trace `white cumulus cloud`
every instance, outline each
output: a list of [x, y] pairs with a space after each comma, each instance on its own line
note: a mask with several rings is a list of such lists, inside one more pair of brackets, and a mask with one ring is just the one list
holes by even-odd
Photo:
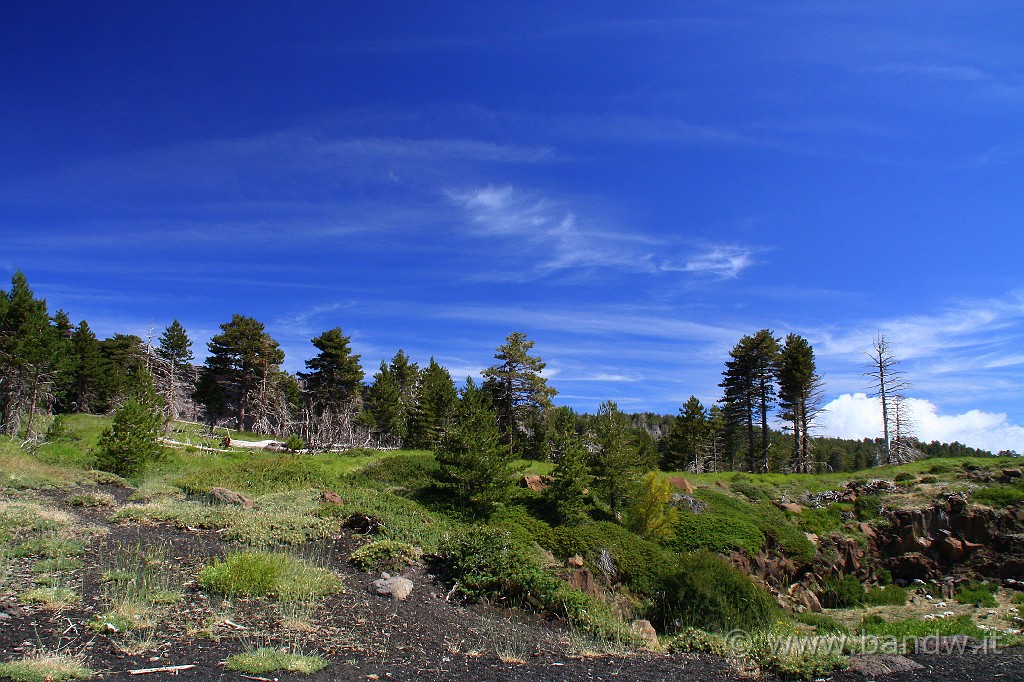
[[[1024, 426], [1010, 423], [1006, 414], [986, 412], [976, 409], [955, 415], [941, 414], [937, 406], [925, 399], [909, 399], [904, 403], [909, 409], [916, 437], [923, 441], [959, 442], [963, 444], [995, 452], [1002, 450], [1013, 450], [1024, 453]], [[845, 438], [876, 438], [882, 435], [880, 406], [877, 399], [868, 397], [865, 393], [843, 394], [827, 404], [824, 412], [819, 419], [819, 426], [823, 435]]]

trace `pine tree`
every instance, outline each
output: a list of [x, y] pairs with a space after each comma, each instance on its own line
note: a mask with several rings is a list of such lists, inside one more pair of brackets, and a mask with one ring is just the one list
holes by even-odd
[[463, 509], [474, 514], [486, 516], [510, 498], [513, 482], [512, 458], [502, 444], [502, 436], [498, 427], [496, 415], [486, 395], [468, 378], [462, 393], [455, 421], [441, 440], [435, 456], [439, 465], [437, 477], [440, 485], [452, 493]]
[[411, 418], [409, 440], [410, 446], [426, 449], [432, 449], [436, 447], [450, 426], [458, 405], [458, 393], [448, 370], [437, 363], [432, 356], [427, 367], [421, 372], [418, 393], [418, 399]]
[[148, 357], [143, 340], [139, 336], [116, 333], [114, 335], [99, 342], [100, 351], [103, 358], [103, 366], [100, 403], [93, 411], [104, 411], [116, 408], [130, 389], [133, 375], [146, 370]]
[[266, 424], [280, 399], [279, 373], [284, 354], [277, 342], [266, 333], [264, 325], [253, 318], [235, 314], [231, 321], [221, 325], [221, 333], [212, 337], [208, 344], [209, 353], [195, 393], [196, 400], [204, 404], [211, 424], [219, 417], [228, 414], [233, 416], [238, 430], [246, 430], [257, 423]]
[[535, 344], [521, 332], [512, 332], [506, 338], [506, 342], [498, 348], [494, 357], [499, 363], [483, 370], [484, 388], [490, 395], [498, 413], [500, 426], [510, 454], [518, 449], [521, 454], [532, 455], [523, 445], [530, 440], [531, 431], [527, 426], [534, 425], [534, 429], [542, 422], [538, 417], [551, 406], [551, 399], [556, 393], [555, 389], [548, 386], [542, 372], [546, 365], [540, 358], [529, 354]]
[[62, 337], [48, 315], [45, 300], [35, 298], [24, 274], [20, 270], [13, 275], [10, 293], [0, 291], [0, 432], [16, 436], [24, 423], [26, 438], [37, 436], [35, 416], [42, 410], [47, 412], [54, 400], [53, 389], [64, 346]]
[[298, 375], [305, 383], [306, 394], [312, 403], [322, 409], [330, 409], [336, 412], [348, 406], [359, 396], [364, 373], [360, 363], [360, 356], [351, 352], [349, 337], [345, 336], [340, 328], [336, 327], [312, 339], [312, 343], [319, 351], [316, 356], [305, 362], [307, 372], [299, 372]]
[[602, 495], [610, 510], [614, 514], [619, 511], [626, 499], [631, 496], [639, 476], [650, 465], [639, 450], [627, 415], [621, 412], [614, 401], [606, 401], [600, 405], [595, 421], [593, 435], [594, 445], [590, 454], [590, 467], [595, 486]]
[[688, 469], [701, 474], [704, 469], [704, 459], [707, 453], [711, 433], [707, 414], [703, 405], [696, 396], [691, 396], [685, 405], [681, 407], [675, 419], [669, 437], [662, 468], [669, 471]]
[[381, 436], [401, 445], [408, 437], [411, 417], [416, 401], [420, 372], [417, 364], [410, 361], [409, 357], [400, 348], [389, 364], [382, 361], [379, 370], [374, 376], [374, 380], [367, 392], [364, 414], [364, 421]]
[[89, 413], [99, 408], [101, 404], [105, 373], [104, 362], [99, 342], [86, 321], [82, 320], [73, 332], [71, 339], [74, 362], [74, 372], [72, 385], [73, 409], [77, 412]]
[[811, 451], [811, 440], [810, 433], [814, 419], [820, 411], [822, 381], [817, 372], [813, 350], [807, 340], [797, 334], [788, 334], [778, 358], [776, 371], [779, 387], [779, 405], [782, 410], [782, 418], [790, 422], [794, 439], [790, 470], [802, 473], [813, 473], [815, 466]]
[[[725, 391], [722, 401], [725, 414], [731, 425], [745, 427], [747, 438], [747, 460], [750, 471], [769, 469], [769, 454], [770, 436], [768, 421], [775, 398], [774, 370], [779, 349], [778, 340], [770, 330], [762, 329], [752, 336], [744, 336], [730, 352], [730, 359], [726, 364], [723, 381], [720, 385]], [[760, 434], [759, 448], [755, 437], [755, 432], [759, 428]]]
[[163, 401], [154, 388], [150, 375], [144, 370], [132, 374], [125, 401], [115, 412], [111, 426], [101, 434], [98, 445], [97, 468], [124, 477], [137, 475], [147, 463], [159, 459], [164, 451], [158, 440], [166, 423]]
[[576, 416], [569, 407], [560, 407], [551, 411], [549, 432], [551, 437], [550, 450], [555, 463], [552, 473], [552, 483], [545, 492], [547, 499], [552, 503], [559, 521], [566, 525], [575, 525], [589, 521], [589, 504], [587, 500], [591, 479], [587, 464], [589, 456], [584, 443], [577, 431]]
[[177, 395], [182, 379], [178, 377], [187, 377], [193, 359], [192, 342], [180, 322], [176, 318], [164, 331], [160, 337], [155, 353], [166, 379], [166, 390], [165, 399], [171, 419], [177, 419]]

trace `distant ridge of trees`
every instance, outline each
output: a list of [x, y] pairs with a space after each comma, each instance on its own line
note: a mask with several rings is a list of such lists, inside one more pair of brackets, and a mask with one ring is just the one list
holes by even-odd
[[[731, 351], [723, 372], [721, 401], [707, 407], [692, 395], [675, 415], [623, 412], [609, 400], [594, 414], [579, 414], [551, 402], [556, 393], [543, 375], [544, 361], [533, 353], [534, 342], [521, 332], [511, 332], [495, 352], [495, 364], [484, 371], [482, 384], [459, 392], [450, 373], [433, 358], [423, 369], [400, 349], [366, 383], [363, 367], [340, 326], [311, 339], [319, 353], [305, 362], [306, 371], [292, 374], [280, 368], [286, 355], [257, 319], [235, 314], [209, 342], [205, 363], [196, 366], [190, 338], [178, 319], [169, 324], [156, 341], [119, 333], [100, 341], [84, 319], [74, 326], [65, 310], [50, 314], [45, 300], [36, 298], [20, 270], [12, 278], [10, 291], [0, 290], [0, 433], [30, 439], [41, 437], [47, 415], [80, 412], [110, 414], [130, 399], [140, 376], [150, 377], [167, 419], [181, 419], [299, 438], [312, 449], [415, 447], [441, 452], [450, 489], [467, 504], [490, 508], [505, 490], [480, 484], [487, 470], [508, 472], [514, 458], [551, 459], [559, 472], [578, 472], [585, 485], [564, 481], [555, 487], [565, 498], [552, 502], [567, 520], [578, 516], [580, 491], [589, 487], [614, 514], [637, 489], [642, 472], [656, 466], [668, 471], [844, 472], [897, 461], [909, 450], [925, 457], [991, 456], [989, 452], [954, 443], [921, 442], [908, 433], [909, 416], [898, 407], [910, 383], [891, 371], [897, 361], [886, 344], [874, 347], [876, 393], [886, 395], [884, 424], [888, 431], [890, 414], [897, 415], [890, 438], [851, 440], [816, 436], [814, 419], [820, 413], [823, 380], [816, 370], [813, 349], [804, 337], [790, 333], [782, 340], [767, 328], [742, 338]], [[495, 423], [479, 444], [460, 420]], [[458, 477], [474, 468], [479, 487], [467, 486]], [[482, 459], [471, 458], [473, 448], [481, 448]], [[504, 453], [494, 451], [494, 433]]]

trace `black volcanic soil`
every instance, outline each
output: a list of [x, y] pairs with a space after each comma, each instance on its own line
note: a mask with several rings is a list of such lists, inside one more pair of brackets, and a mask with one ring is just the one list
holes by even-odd
[[[716, 656], [643, 653], [593, 654], [562, 627], [531, 615], [477, 605], [447, 602], [447, 587], [420, 566], [403, 573], [416, 584], [412, 595], [404, 603], [371, 595], [366, 588], [376, 576], [355, 571], [345, 560], [363, 540], [347, 531], [311, 550], [344, 578], [345, 593], [327, 599], [315, 612], [290, 613], [264, 600], [209, 598], [194, 582], [203, 564], [233, 548], [215, 532], [183, 530], [156, 524], [108, 524], [109, 509], [68, 508], [62, 500], [72, 493], [48, 493], [49, 502], [111, 532], [90, 544], [83, 568], [75, 572], [72, 583], [84, 596], [82, 605], [56, 612], [16, 604], [16, 595], [33, 584], [27, 560], [15, 567], [13, 589], [0, 594], [0, 611], [10, 616], [0, 621], [0, 661], [16, 657], [39, 646], [83, 655], [100, 680], [242, 680], [247, 678], [223, 667], [227, 656], [255, 646], [287, 647], [329, 659], [331, 665], [311, 676], [280, 672], [257, 677], [280, 680], [458, 680], [462, 681], [521, 680], [750, 680], [748, 676]], [[115, 549], [152, 547], [160, 547], [169, 570], [178, 574], [186, 596], [155, 628], [128, 640], [118, 633], [96, 633], [83, 626], [101, 607], [100, 573], [109, 567]], [[916, 658], [926, 669], [899, 675], [900, 680], [1024, 680], [1024, 658], [1018, 649], [995, 654]], [[178, 665], [196, 666], [180, 672], [131, 675], [127, 671]], [[299, 615], [306, 625], [281, 627], [282, 618]], [[836, 681], [862, 681], [862, 676], [847, 672], [832, 676]], [[123, 504], [129, 491], [105, 487]]]

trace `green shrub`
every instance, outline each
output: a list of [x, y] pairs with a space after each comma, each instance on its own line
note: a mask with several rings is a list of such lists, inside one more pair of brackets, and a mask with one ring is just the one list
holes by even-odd
[[754, 480], [754, 478], [747, 474], [737, 473], [732, 476], [729, 483], [730, 489], [745, 496], [752, 501], [769, 501], [779, 497], [779, 490], [773, 485], [760, 483]]
[[913, 474], [909, 472], [900, 472], [893, 479], [896, 483], [917, 481], [917, 477]]
[[784, 512], [768, 502], [760, 502], [756, 506], [758, 527], [766, 537], [771, 539], [783, 553], [789, 557], [809, 562], [815, 556], [815, 547], [802, 531], [791, 523]]
[[284, 447], [289, 450], [294, 452], [302, 450], [305, 448], [305, 442], [298, 434], [291, 434], [283, 443]]
[[360, 570], [378, 572], [382, 571], [396, 572], [415, 564], [421, 559], [423, 552], [418, 548], [406, 543], [388, 540], [378, 540], [362, 546], [355, 550], [350, 557], [349, 561]]
[[934, 484], [939, 482], [939, 477], [932, 475], [923, 475], [919, 480], [920, 483], [925, 484]]
[[879, 606], [888, 605], [905, 605], [908, 600], [908, 591], [895, 585], [890, 585], [886, 587], [877, 587], [868, 589], [863, 596], [862, 604], [867, 605]]
[[979, 604], [984, 607], [989, 608], [993, 608], [997, 606], [997, 602], [995, 598], [995, 593], [998, 588], [994, 583], [972, 581], [961, 586], [957, 591], [955, 595], [956, 601], [962, 604]]
[[724, 657], [733, 653], [721, 634], [708, 632], [697, 628], [687, 627], [680, 631], [668, 644], [666, 648], [671, 653], [708, 653]]
[[940, 462], [929, 467], [928, 472], [932, 474], [945, 474], [952, 473], [956, 468], [953, 463], [945, 462]]
[[857, 498], [854, 504], [854, 510], [859, 520], [864, 521], [871, 521], [881, 517], [882, 503], [881, 505], [882, 496], [878, 494], [872, 495], [862, 495]]
[[962, 634], [980, 639], [984, 639], [989, 635], [974, 622], [969, 614], [948, 618], [938, 618], [931, 620], [924, 620], [920, 618], [912, 618], [893, 621], [888, 621], [876, 614], [864, 618], [858, 630], [859, 634], [883, 637], [892, 636], [900, 640], [930, 636], [934, 635], [943, 636]]
[[975, 503], [997, 508], [1018, 504], [1024, 501], [1024, 488], [1018, 486], [998, 484], [975, 489], [971, 494], [971, 500]]
[[859, 580], [854, 575], [846, 575], [841, 578], [826, 580], [822, 597], [822, 605], [833, 608], [850, 608], [862, 604], [865, 597], [865, 591]]
[[799, 529], [807, 533], [812, 533], [824, 537], [841, 530], [846, 523], [842, 517], [844, 512], [853, 511], [853, 505], [848, 503], [836, 503], [825, 507], [815, 508], [808, 507], [795, 519]]
[[573, 627], [598, 638], [631, 642], [633, 637], [606, 603], [572, 588], [565, 582], [544, 570], [539, 552], [522, 544], [505, 530], [486, 526], [477, 526], [447, 538], [439, 553], [439, 561], [446, 577], [456, 583], [458, 592], [473, 600], [484, 599], [507, 606], [526, 608], [565, 617]]
[[552, 544], [543, 546], [562, 558], [578, 554], [596, 564], [603, 550], [614, 564], [614, 574], [611, 580], [625, 583], [634, 594], [651, 595], [660, 589], [666, 574], [673, 563], [672, 555], [660, 545], [637, 536], [621, 526], [611, 522], [595, 522], [572, 527], [558, 526], [551, 530]]
[[741, 628], [749, 632], [770, 626], [781, 614], [781, 609], [769, 593], [719, 556], [705, 550], [680, 557], [676, 571], [666, 579], [664, 592], [653, 607], [653, 622], [666, 632], [681, 627], [692, 627], [710, 631], [724, 632]]
[[1024, 604], [1024, 592], [1017, 592], [1012, 595], [1010, 600], [1012, 604], [1019, 605]]
[[340, 592], [342, 588], [340, 579], [326, 569], [314, 566], [286, 554], [255, 551], [229, 554], [225, 559], [216, 561], [203, 569], [198, 581], [206, 590], [228, 596], [272, 596], [282, 600], [295, 600], [312, 598]]
[[698, 514], [683, 509], [673, 527], [674, 537], [666, 544], [679, 552], [689, 552], [703, 549], [720, 552], [726, 552], [736, 549], [745, 549], [754, 554], [763, 546], [765, 539], [763, 533], [749, 520], [733, 515], [724, 515], [706, 511]]
[[849, 629], [845, 626], [826, 614], [808, 611], [801, 613], [794, 614], [794, 618], [800, 623], [814, 627], [818, 634], [826, 634], [849, 635]]

